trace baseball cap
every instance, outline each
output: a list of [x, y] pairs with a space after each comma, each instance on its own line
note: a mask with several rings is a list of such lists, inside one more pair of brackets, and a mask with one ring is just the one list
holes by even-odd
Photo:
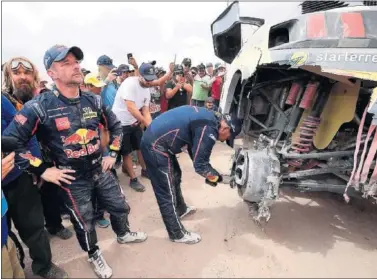
[[213, 64], [210, 62], [206, 64], [206, 68], [211, 67], [213, 67]]
[[176, 65], [175, 65], [174, 69], [174, 73], [183, 73], [184, 71], [183, 67], [181, 67], [183, 66], [178, 64]]
[[89, 84], [94, 86], [98, 88], [105, 86], [106, 84], [102, 81], [98, 79], [96, 74], [92, 73], [90, 73], [85, 76], [84, 81], [85, 84]]
[[74, 46], [69, 48], [69, 47], [62, 45], [54, 45], [45, 52], [44, 59], [44, 65], [47, 71], [49, 69], [54, 62], [58, 62], [63, 60], [69, 53], [72, 53], [79, 61], [83, 60], [84, 56], [83, 51], [78, 47]]
[[205, 70], [205, 66], [202, 62], [202, 64], [198, 65], [198, 68], [197, 66], [198, 70]]
[[110, 57], [106, 55], [104, 55], [100, 56], [97, 60], [97, 65], [99, 66], [101, 65], [111, 69], [115, 68], [114, 64], [113, 66], [113, 61]]
[[192, 63], [190, 58], [184, 58], [181, 64], [186, 65], [192, 66], [191, 65]]
[[157, 79], [156, 72], [154, 66], [150, 63], [143, 63], [139, 68], [139, 72], [142, 77], [147, 81], [152, 81]]
[[123, 73], [128, 72], [130, 71], [130, 67], [129, 66], [125, 64], [122, 64], [118, 66], [117, 71]]
[[241, 132], [242, 128], [242, 120], [238, 119], [235, 114], [229, 115], [231, 114], [224, 114], [223, 113], [222, 118], [227, 124], [230, 128], [231, 135], [230, 136], [226, 141], [227, 145], [233, 148], [234, 146], [234, 141], [237, 135]]

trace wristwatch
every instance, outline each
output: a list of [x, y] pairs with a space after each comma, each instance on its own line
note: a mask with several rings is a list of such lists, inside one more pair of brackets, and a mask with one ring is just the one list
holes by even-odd
[[113, 158], [117, 158], [117, 154], [118, 156], [117, 152], [113, 151], [110, 151], [109, 154], [109, 156]]

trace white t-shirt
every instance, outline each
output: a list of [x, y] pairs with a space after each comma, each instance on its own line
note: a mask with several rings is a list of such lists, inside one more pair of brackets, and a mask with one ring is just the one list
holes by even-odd
[[138, 77], [129, 77], [123, 82], [117, 91], [112, 109], [114, 113], [121, 122], [122, 126], [126, 126], [134, 124], [137, 120], [128, 110], [125, 102], [126, 100], [135, 102], [136, 106], [139, 110], [145, 106], [149, 107], [150, 99], [150, 89], [141, 87]]

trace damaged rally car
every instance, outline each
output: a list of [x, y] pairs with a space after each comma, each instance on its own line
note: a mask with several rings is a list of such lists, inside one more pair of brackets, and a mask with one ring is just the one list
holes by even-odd
[[235, 1], [211, 25], [215, 55], [228, 64], [220, 104], [220, 112], [235, 114], [243, 121], [242, 133], [243, 145], [235, 150], [231, 175], [231, 187], [238, 187], [238, 193], [250, 206], [255, 220], [268, 220], [271, 216], [270, 207], [278, 197], [279, 187], [288, 186], [304, 191], [324, 191], [342, 194], [348, 202], [351, 197], [362, 197], [374, 201], [377, 193], [377, 167], [376, 163], [377, 137], [376, 127], [377, 121], [377, 39], [377, 1], [350, 2], [340, 1], [306, 1], [295, 3], [294, 16], [274, 24], [269, 24], [263, 19], [241, 15], [240, 3]]

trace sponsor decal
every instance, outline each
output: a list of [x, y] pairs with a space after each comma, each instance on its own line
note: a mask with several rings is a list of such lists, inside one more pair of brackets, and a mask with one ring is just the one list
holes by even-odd
[[120, 149], [120, 136], [116, 136], [115, 138], [114, 136], [114, 139], [111, 145], [110, 144], [110, 149], [115, 151], [119, 151]]
[[26, 123], [27, 119], [26, 117], [21, 114], [17, 114], [14, 119], [16, 119], [14, 120], [20, 124], [20, 125], [24, 125]]
[[101, 141], [97, 140], [96, 144], [88, 144], [84, 146], [80, 149], [79, 150], [65, 149], [64, 151], [67, 157], [70, 158], [75, 158], [75, 159], [89, 155], [93, 154], [94, 153], [99, 150], [100, 146], [100, 142]]
[[42, 161], [42, 160], [34, 156], [29, 152], [25, 153], [20, 153], [19, 156], [27, 160], [29, 160], [30, 165], [34, 167], [39, 167], [41, 165]]
[[87, 107], [83, 108], [84, 113], [83, 114], [83, 118], [86, 119], [96, 118], [97, 116], [97, 112], [93, 112], [91, 108], [90, 107]]
[[294, 66], [299, 66], [304, 65], [306, 61], [307, 61], [309, 56], [308, 53], [304, 52], [294, 52], [289, 59], [290, 64]]
[[63, 117], [59, 118], [56, 118], [55, 121], [56, 127], [58, 131], [61, 131], [70, 129], [70, 122], [68, 118], [69, 117]]
[[81, 128], [83, 129], [78, 129], [76, 132], [71, 135], [67, 137], [62, 137], [63, 146], [74, 145], [75, 145], [79, 144], [84, 145], [96, 138], [99, 138], [98, 131], [96, 130], [91, 130], [85, 129]]

